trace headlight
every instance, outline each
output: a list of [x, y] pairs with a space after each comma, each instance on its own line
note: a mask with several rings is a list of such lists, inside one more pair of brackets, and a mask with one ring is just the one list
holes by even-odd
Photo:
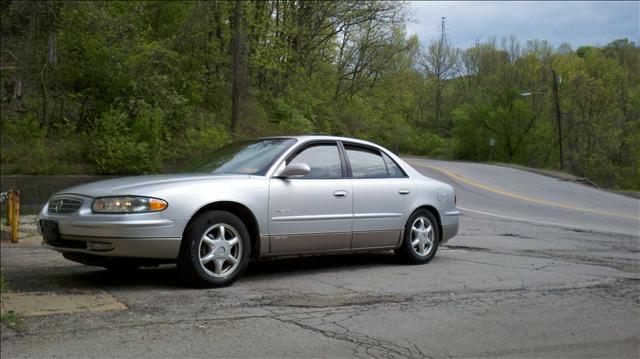
[[124, 197], [107, 197], [97, 198], [93, 201], [92, 210], [97, 213], [131, 213], [154, 212], [161, 211], [167, 208], [168, 204], [167, 202], [161, 199], [147, 197], [131, 196], [126, 196]]

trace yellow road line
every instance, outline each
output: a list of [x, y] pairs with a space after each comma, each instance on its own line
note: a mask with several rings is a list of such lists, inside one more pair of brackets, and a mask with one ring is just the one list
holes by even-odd
[[533, 198], [497, 189], [481, 183], [476, 182], [444, 169], [424, 164], [418, 164], [418, 166], [432, 169], [440, 172], [454, 179], [456, 179], [475, 187], [488, 191], [509, 197], [524, 201], [540, 204], [589, 213], [636, 220], [640, 220], [640, 216], [631, 216], [618, 213], [595, 210], [554, 202]]

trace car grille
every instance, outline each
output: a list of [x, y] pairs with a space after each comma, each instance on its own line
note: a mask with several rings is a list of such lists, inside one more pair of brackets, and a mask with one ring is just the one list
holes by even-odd
[[50, 214], [69, 214], [77, 212], [83, 203], [83, 201], [81, 200], [66, 198], [56, 198], [49, 201], [48, 212]]

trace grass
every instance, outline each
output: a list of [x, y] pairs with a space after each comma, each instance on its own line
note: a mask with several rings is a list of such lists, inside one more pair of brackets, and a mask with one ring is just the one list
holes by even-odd
[[0, 322], [10, 328], [16, 331], [21, 331], [22, 329], [22, 321], [18, 315], [12, 311], [8, 311], [8, 312], [0, 315]]
[[[0, 322], [7, 327], [16, 331], [20, 331], [23, 327], [21, 318], [13, 311], [8, 311], [8, 312], [0, 314]], [[0, 293], [4, 293], [7, 288], [7, 285], [3, 274], [0, 269]]]

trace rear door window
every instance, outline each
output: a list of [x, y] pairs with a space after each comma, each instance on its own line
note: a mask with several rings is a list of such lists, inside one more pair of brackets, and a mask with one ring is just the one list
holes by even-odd
[[349, 145], [345, 145], [346, 152], [351, 168], [353, 178], [384, 178], [389, 177], [386, 164], [379, 151], [362, 147]]

